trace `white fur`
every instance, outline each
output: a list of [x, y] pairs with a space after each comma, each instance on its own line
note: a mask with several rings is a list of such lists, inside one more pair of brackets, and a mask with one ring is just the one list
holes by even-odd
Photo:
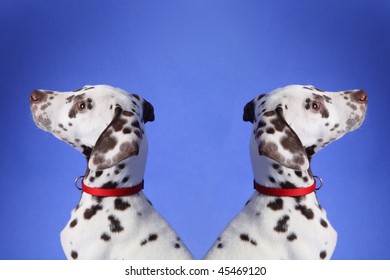
[[[308, 163], [313, 154], [328, 144], [360, 126], [365, 116], [367, 101], [364, 91], [326, 92], [310, 86], [293, 85], [275, 90], [263, 97], [259, 96], [246, 105], [243, 120], [254, 122], [250, 140], [250, 153], [255, 181], [263, 186], [278, 188], [297, 188], [311, 186], [314, 180]], [[319, 204], [315, 193], [296, 198], [290, 197], [276, 197], [260, 194], [256, 190], [241, 212], [228, 224], [204, 258], [209, 259], [330, 259], [336, 246], [337, 235], [327, 218], [326, 212]], [[284, 129], [275, 129], [278, 125]], [[300, 159], [303, 152], [305, 159]]]
[[[88, 186], [97, 188], [106, 187], [117, 188], [135, 186], [143, 181], [147, 156], [147, 138], [144, 128], [144, 122], [154, 120], [153, 108], [147, 101], [137, 95], [130, 94], [120, 89], [105, 85], [97, 86], [86, 86], [79, 90], [71, 92], [33, 91], [30, 100], [34, 120], [39, 127], [81, 151], [89, 161], [84, 181]], [[192, 259], [193, 257], [173, 229], [155, 209], [142, 191], [131, 196], [99, 198], [83, 192], [80, 201], [76, 208], [72, 211], [70, 220], [61, 233], [61, 243], [67, 259]], [[153, 188], [146, 181], [145, 189]]]

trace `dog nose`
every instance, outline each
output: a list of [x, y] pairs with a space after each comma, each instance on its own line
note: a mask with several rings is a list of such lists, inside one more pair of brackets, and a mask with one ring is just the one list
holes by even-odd
[[30, 95], [30, 103], [33, 104], [38, 104], [42, 102], [46, 98], [47, 94], [45, 92], [37, 90], [33, 90]]
[[363, 90], [357, 90], [352, 93], [352, 100], [353, 100], [358, 103], [365, 104], [368, 102], [368, 97], [367, 93]]

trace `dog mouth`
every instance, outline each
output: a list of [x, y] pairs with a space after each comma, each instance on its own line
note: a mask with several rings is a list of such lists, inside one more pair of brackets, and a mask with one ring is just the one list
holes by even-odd
[[349, 118], [346, 122], [346, 130], [349, 131], [353, 131], [357, 129], [362, 125], [365, 118], [366, 112], [366, 106], [364, 106], [364, 109], [361, 115], [355, 114], [351, 114]]
[[38, 114], [37, 113], [36, 111], [32, 110], [32, 113], [33, 119], [36, 125], [41, 129], [45, 131], [51, 132], [52, 128], [52, 122], [46, 113], [42, 113]]

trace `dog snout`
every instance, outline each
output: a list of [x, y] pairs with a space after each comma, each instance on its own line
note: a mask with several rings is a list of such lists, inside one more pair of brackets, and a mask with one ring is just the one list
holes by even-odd
[[30, 103], [33, 104], [38, 104], [44, 101], [47, 97], [47, 93], [43, 91], [37, 90], [33, 90], [30, 95]]
[[358, 103], [363, 104], [367, 104], [368, 100], [368, 96], [366, 92], [363, 90], [358, 90], [351, 93], [352, 100]]

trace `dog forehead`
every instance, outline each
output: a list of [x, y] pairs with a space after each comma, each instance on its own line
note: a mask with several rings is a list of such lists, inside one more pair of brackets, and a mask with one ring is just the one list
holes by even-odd
[[72, 91], [60, 93], [66, 96], [68, 102], [83, 100], [90, 98], [96, 102], [108, 102], [111, 104], [120, 106], [124, 109], [132, 109], [139, 106], [142, 102], [142, 98], [139, 96], [134, 94], [130, 94], [120, 88], [116, 88], [108, 85], [87, 85], [83, 87]]
[[289, 85], [289, 86], [278, 88], [265, 95], [265, 96], [261, 95], [256, 99], [258, 108], [261, 105], [266, 105], [267, 110], [272, 110], [279, 106], [284, 105], [299, 103], [307, 99], [308, 98], [316, 100], [326, 101], [328, 104], [330, 100], [335, 94], [334, 93], [325, 91], [315, 87], [311, 85]]

